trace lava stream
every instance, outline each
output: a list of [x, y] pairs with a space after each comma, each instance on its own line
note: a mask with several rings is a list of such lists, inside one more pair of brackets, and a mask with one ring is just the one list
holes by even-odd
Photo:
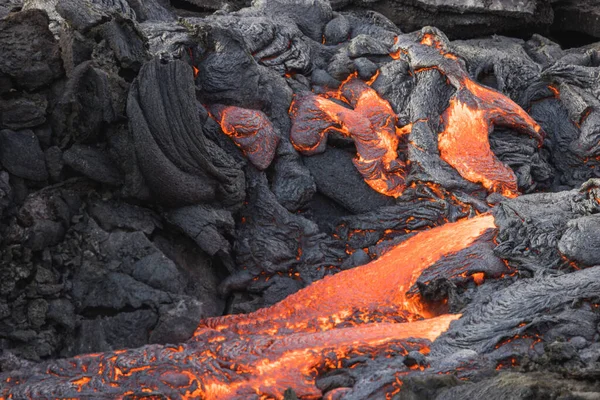
[[[446, 255], [466, 248], [487, 231], [495, 228], [493, 215], [482, 215], [477, 217], [448, 224], [421, 232], [398, 245], [376, 260], [368, 264], [327, 277], [290, 296], [271, 307], [244, 315], [233, 315], [208, 319], [200, 323], [196, 335], [200, 335], [206, 329], [234, 331], [243, 334], [263, 334], [280, 335], [292, 332], [316, 332], [347, 325], [349, 321], [354, 321], [358, 324], [372, 321], [375, 316], [388, 322], [401, 315], [406, 320], [414, 320], [435, 315], [421, 302], [420, 296], [406, 296], [407, 292], [425, 269]], [[383, 316], [378, 310], [387, 310]]]
[[274, 338], [268, 335], [240, 336], [231, 332], [206, 331], [201, 340], [191, 341], [179, 346], [151, 345], [136, 349], [88, 355], [56, 361], [43, 371], [23, 371], [8, 377], [0, 375], [3, 383], [0, 399], [81, 398], [110, 399], [119, 398], [132, 399], [166, 398], [173, 399], [243, 399], [263, 397], [281, 399], [285, 390], [290, 387], [304, 399], [321, 398], [322, 393], [314, 384], [317, 375], [339, 367], [354, 357], [375, 357], [384, 355], [391, 349], [398, 349], [402, 355], [412, 351], [429, 352], [428, 344], [449, 328], [450, 323], [461, 315], [445, 315], [434, 319], [403, 324], [377, 324], [317, 333], [295, 333], [282, 338]]

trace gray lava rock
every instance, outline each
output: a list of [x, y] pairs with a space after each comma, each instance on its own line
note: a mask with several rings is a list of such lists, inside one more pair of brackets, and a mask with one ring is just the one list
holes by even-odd
[[160, 311], [160, 316], [157, 324], [150, 335], [149, 340], [150, 343], [158, 343], [162, 344], [171, 343], [180, 343], [190, 338], [198, 325], [199, 321], [209, 315], [205, 310], [204, 304], [193, 298], [186, 297], [171, 307], [164, 306]]
[[149, 209], [127, 203], [115, 201], [104, 201], [99, 199], [95, 199], [89, 203], [89, 212], [103, 229], [107, 231], [112, 231], [118, 229], [130, 231], [140, 231], [148, 235], [152, 234], [157, 226], [161, 226], [159, 216]]
[[92, 315], [82, 321], [80, 327], [74, 340], [70, 342], [63, 353], [66, 356], [94, 352], [106, 351], [143, 346], [148, 343], [149, 333], [155, 325], [157, 321], [157, 314], [153, 311], [144, 309], [130, 312], [123, 312], [113, 316]]
[[45, 162], [44, 154], [41, 149], [38, 139], [32, 130], [27, 130], [16, 132], [9, 130], [2, 130], [0, 133], [0, 163], [11, 173], [22, 178], [37, 181], [43, 181], [48, 178], [48, 174]]
[[235, 223], [231, 212], [225, 210], [215, 209], [211, 207], [203, 205], [189, 206], [173, 210], [166, 214], [166, 219], [177, 227], [189, 237], [197, 243], [200, 248], [210, 255], [214, 257], [219, 251], [229, 255], [231, 249], [231, 245], [224, 235], [233, 235]]
[[596, 265], [600, 265], [600, 215], [592, 215], [568, 221], [567, 229], [560, 239], [558, 246], [560, 252], [570, 259], [588, 266]]
[[53, 130], [58, 138], [68, 137], [76, 142], [88, 142], [97, 140], [105, 127], [115, 119], [115, 113], [112, 103], [108, 75], [103, 71], [93, 67], [91, 62], [86, 62], [75, 67], [59, 101], [52, 114], [51, 118]]
[[91, 179], [99, 182], [114, 185], [119, 185], [122, 181], [121, 173], [115, 165], [112, 159], [104, 150], [84, 145], [76, 144], [64, 152], [63, 157], [65, 164]]
[[42, 299], [35, 299], [29, 303], [27, 312], [28, 318], [30, 325], [36, 328], [41, 327], [45, 323], [47, 315], [48, 309], [48, 304], [46, 300]]
[[184, 279], [177, 269], [176, 265], [162, 253], [156, 252], [145, 257], [133, 264], [132, 269], [132, 277], [139, 281], [144, 283], [156, 289], [170, 293], [178, 294], [182, 293], [185, 287]]
[[470, 1], [454, 0], [411, 0], [407, 1], [387, 0], [383, 1], [357, 0], [354, 4], [379, 12], [388, 18], [404, 31], [410, 32], [429, 25], [438, 27], [451, 37], [458, 38], [466, 38], [513, 31], [526, 32], [547, 29], [553, 21], [553, 14], [550, 1], [542, 0], [526, 0], [522, 1], [506, 0], [474, 0]]
[[18, 97], [14, 98], [10, 98], [6, 100], [0, 101], [0, 127], [7, 128], [15, 130], [34, 127], [43, 124], [46, 120], [47, 101], [46, 96], [39, 94], [31, 94], [23, 93]]
[[352, 162], [352, 155], [345, 151], [333, 148], [328, 148], [324, 153], [304, 158], [304, 162], [315, 179], [318, 191], [335, 201], [349, 210], [357, 214], [371, 211], [379, 207], [392, 205], [394, 202], [392, 198], [378, 193], [368, 186]]
[[568, 34], [571, 32], [577, 32], [586, 34], [600, 39], [600, 26], [598, 22], [600, 19], [600, 3], [595, 0], [559, 0], [553, 5], [555, 18], [551, 29]]
[[0, 77], [4, 75], [13, 80], [18, 87], [22, 87], [28, 90], [34, 90], [50, 84], [64, 74], [58, 44], [48, 27], [49, 21], [47, 14], [40, 10], [26, 10], [9, 15], [0, 21], [0, 55]]

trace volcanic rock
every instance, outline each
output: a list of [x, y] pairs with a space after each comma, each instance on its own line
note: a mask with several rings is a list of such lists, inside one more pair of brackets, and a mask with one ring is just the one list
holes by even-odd
[[88, 142], [97, 140], [102, 133], [104, 128], [115, 119], [115, 113], [112, 102], [107, 74], [103, 71], [93, 67], [91, 62], [85, 62], [75, 67], [52, 115], [52, 124], [54, 131], [58, 138], [65, 138], [79, 142]]
[[588, 266], [596, 265], [600, 265], [600, 254], [596, 251], [600, 246], [600, 215], [592, 215], [568, 221], [568, 227], [558, 243], [558, 249], [569, 259]]
[[232, 158], [201, 133], [202, 124], [198, 115], [193, 88], [193, 74], [191, 68], [179, 61], [163, 64], [157, 59], [144, 65], [130, 92], [127, 110], [139, 165], [146, 182], [163, 202], [175, 205], [182, 205], [200, 202], [211, 202], [217, 199], [227, 205], [239, 205], [244, 196], [243, 174]]
[[515, 32], [532, 32], [547, 29], [553, 21], [553, 12], [549, 1], [543, 0], [528, 0], [524, 1], [498, 0], [490, 1], [478, 0], [467, 2], [456, 0], [432, 0], [386, 1], [354, 0], [341, 2], [345, 9], [351, 9], [355, 7], [347, 7], [348, 3], [376, 11], [386, 16], [404, 31], [413, 31], [428, 25], [436, 26], [454, 38], [465, 38], [495, 34]]
[[104, 150], [90, 146], [75, 144], [63, 153], [63, 159], [65, 164], [77, 171], [93, 180], [103, 183], [114, 185], [119, 185], [122, 181], [122, 177], [120, 172], [108, 154]]
[[[330, 198], [354, 213], [364, 213], [383, 206], [390, 206], [393, 202], [392, 198], [378, 193], [374, 191], [365, 183], [363, 178], [357, 170], [352, 162], [352, 155], [344, 150], [330, 148], [324, 153], [305, 158], [303, 163], [307, 166], [315, 180], [318, 191]], [[351, 187], [353, 190], [347, 190]]]
[[554, 13], [555, 17], [553, 22], [552, 29], [565, 34], [572, 32], [577, 32], [592, 36], [596, 38], [600, 38], [600, 29], [598, 25], [600, 18], [600, 4], [594, 0], [558, 0], [553, 5]]
[[0, 103], [0, 127], [7, 128], [15, 130], [34, 127], [43, 124], [46, 120], [46, 110], [48, 106], [46, 96], [39, 94], [24, 94], [21, 97], [11, 98]]
[[48, 27], [49, 21], [47, 14], [40, 10], [26, 10], [9, 15], [0, 21], [0, 53], [5, 54], [0, 61], [0, 74], [11, 79], [16, 86], [29, 90], [34, 90], [48, 85], [64, 74], [58, 44]]
[[38, 181], [44, 181], [49, 177], [44, 159], [44, 154], [41, 149], [37, 137], [31, 130], [27, 130], [16, 132], [9, 130], [2, 130], [0, 133], [0, 163], [11, 173], [22, 178]]

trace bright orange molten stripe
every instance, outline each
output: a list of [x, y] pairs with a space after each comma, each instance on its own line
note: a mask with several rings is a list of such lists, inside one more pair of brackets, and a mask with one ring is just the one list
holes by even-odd
[[432, 317], [418, 298], [409, 298], [406, 293], [423, 271], [445, 255], [464, 249], [470, 245], [487, 230], [495, 228], [493, 215], [482, 215], [474, 218], [444, 225], [427, 231], [421, 232], [397, 246], [376, 260], [366, 265], [327, 277], [292, 295], [271, 307], [245, 315], [228, 316], [208, 319], [201, 323], [196, 334], [200, 334], [205, 328], [255, 334], [277, 334], [285, 332], [307, 332], [331, 329], [344, 320], [358, 313], [367, 317], [379, 309], [395, 309], [397, 313], [403, 310], [426, 317]]
[[[313, 371], [319, 365], [327, 362], [336, 363], [347, 358], [351, 354], [357, 354], [357, 348], [374, 356], [378, 351], [386, 349], [388, 345], [410, 338], [424, 338], [432, 341], [448, 329], [451, 322], [458, 319], [461, 315], [444, 315], [432, 319], [401, 324], [371, 324], [366, 326], [332, 330], [328, 332], [294, 334], [274, 341], [261, 355], [261, 360], [249, 366], [245, 373], [247, 379], [224, 383], [206, 377], [203, 383], [205, 390], [200, 392], [202, 399], [237, 399], [250, 392], [265, 394], [270, 398], [282, 398], [282, 393], [289, 387], [293, 387], [295, 392], [304, 399], [322, 398], [322, 393], [314, 385]], [[420, 351], [428, 352], [426, 348]]]

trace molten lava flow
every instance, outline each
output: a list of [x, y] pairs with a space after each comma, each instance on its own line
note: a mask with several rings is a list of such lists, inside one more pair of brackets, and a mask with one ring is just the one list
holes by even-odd
[[377, 319], [385, 321], [410, 320], [432, 316], [432, 312], [421, 302], [419, 296], [406, 296], [407, 292], [425, 269], [446, 255], [466, 248], [489, 229], [495, 229], [494, 218], [490, 215], [482, 215], [474, 218], [444, 225], [427, 231], [423, 231], [403, 242], [376, 260], [368, 264], [327, 277], [290, 296], [274, 306], [245, 315], [236, 315], [214, 318], [202, 321], [195, 335], [201, 334], [205, 329], [234, 331], [241, 334], [260, 333], [275, 335], [281, 335], [290, 332], [317, 332], [331, 329], [335, 327], [370, 322]]
[[[538, 140], [539, 145], [543, 143], [544, 131], [526, 112], [510, 99], [495, 90], [485, 87], [471, 80], [456, 56], [447, 50], [442, 38], [433, 33], [425, 33], [419, 43], [434, 49], [441, 55], [438, 65], [416, 69], [416, 73], [433, 68], [446, 75], [449, 82], [457, 88], [456, 93], [450, 101], [450, 105], [443, 115], [444, 129], [438, 136], [438, 144], [441, 158], [458, 171], [461, 176], [471, 182], [480, 183], [487, 189], [513, 198], [518, 195], [517, 181], [513, 171], [496, 158], [490, 148], [488, 137], [495, 125], [504, 126], [515, 129]], [[413, 45], [401, 50], [411, 57], [413, 52], [422, 51]]]
[[0, 376], [3, 384], [0, 394], [0, 399], [83, 398], [117, 398], [138, 399], [158, 398], [181, 399], [245, 399], [259, 396], [281, 399], [285, 390], [290, 387], [303, 398], [320, 398], [323, 394], [315, 387], [315, 379], [320, 374], [341, 367], [355, 357], [375, 357], [384, 355], [390, 348], [396, 348], [404, 355], [411, 351], [429, 352], [428, 343], [436, 339], [460, 315], [447, 315], [433, 319], [403, 324], [372, 324], [367, 326], [334, 330], [330, 332], [290, 334], [283, 338], [274, 338], [267, 335], [240, 336], [231, 332], [207, 331], [201, 338], [176, 347], [153, 345], [137, 349], [84, 356], [57, 361], [42, 372], [21, 371], [21, 375], [8, 377]]
[[442, 117], [445, 127], [438, 137], [438, 142], [441, 158], [457, 170], [461, 176], [470, 181], [480, 183], [488, 190], [500, 193], [508, 197], [516, 197], [518, 193], [516, 177], [511, 169], [498, 160], [491, 150], [488, 137], [494, 125], [507, 126], [528, 134], [537, 139], [541, 143], [543, 139], [541, 127], [524, 111], [511, 100], [496, 91], [482, 86], [474, 82], [467, 77], [462, 77], [462, 84]]
[[290, 109], [290, 114], [292, 119], [291, 140], [296, 149], [307, 156], [325, 151], [327, 135], [332, 131], [336, 131], [354, 140], [357, 150], [357, 156], [354, 160], [355, 165], [366, 181], [373, 189], [383, 194], [399, 198], [405, 187], [406, 166], [397, 156], [398, 139], [396, 132], [396, 116], [388, 102], [384, 100], [364, 82], [353, 77], [343, 83], [338, 92], [333, 95], [351, 106], [355, 109], [347, 108], [333, 101], [308, 93], [303, 93], [295, 97]]
[[217, 105], [212, 105], [210, 108], [211, 113], [220, 125], [224, 133], [231, 138], [234, 142], [244, 153], [251, 163], [260, 170], [266, 169], [273, 160], [280, 138], [277, 134], [272, 124], [266, 115], [260, 111], [231, 106]]
[[[303, 398], [320, 398], [322, 394], [315, 384], [316, 378], [326, 372], [353, 364], [361, 359], [387, 356], [389, 349], [399, 349], [400, 355], [417, 350], [427, 355], [430, 341], [435, 340], [460, 315], [445, 315], [425, 320], [420, 319], [434, 315], [418, 297], [405, 295], [424, 269], [448, 255], [466, 248], [495, 226], [492, 215], [482, 215], [419, 233], [367, 265], [342, 272], [317, 282], [269, 308], [248, 315], [213, 318], [203, 321], [191, 340], [180, 346], [151, 345], [136, 349], [84, 356], [53, 362], [43, 369], [21, 371], [10, 376], [0, 375], [3, 384], [0, 399], [77, 398], [93, 397], [101, 394], [107, 398], [242, 399], [259, 396], [281, 399], [285, 390], [290, 387]], [[420, 318], [414, 322], [392, 323], [386, 322]]]

